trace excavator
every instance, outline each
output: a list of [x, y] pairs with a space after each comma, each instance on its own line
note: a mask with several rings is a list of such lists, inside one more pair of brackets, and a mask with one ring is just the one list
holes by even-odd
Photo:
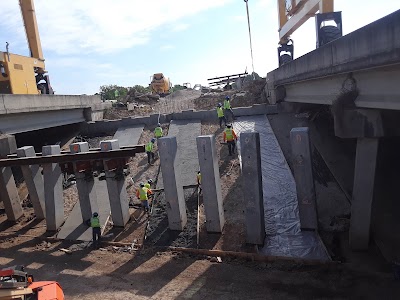
[[279, 67], [293, 60], [294, 56], [294, 44], [292, 39], [290, 39], [290, 35], [295, 31], [311, 17], [315, 17], [316, 31], [316, 49], [342, 36], [342, 19], [341, 12], [334, 12], [334, 0], [278, 0], [279, 26], [279, 42], [278, 51]]
[[41, 281], [35, 282], [32, 275], [28, 275], [23, 266], [16, 266], [0, 270], [0, 300], [10, 300], [14, 299], [25, 300], [63, 300], [65, 299], [63, 291], [59, 283], [52, 281]]
[[28, 57], [11, 53], [9, 52], [10, 45], [7, 41], [5, 52], [0, 51], [0, 94], [54, 94], [49, 78], [45, 69], [45, 60], [43, 54], [38, 28], [33, 0], [19, 0], [22, 16], [26, 34], [30, 52], [30, 56]]

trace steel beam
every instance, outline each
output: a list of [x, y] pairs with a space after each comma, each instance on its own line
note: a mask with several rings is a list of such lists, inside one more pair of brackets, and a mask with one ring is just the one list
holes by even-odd
[[287, 42], [286, 41], [288, 36], [289, 36], [303, 24], [309, 19], [311, 14], [312, 15], [314, 14], [318, 11], [319, 7], [319, 2], [322, 0], [308, 0], [304, 5], [299, 11], [295, 14], [283, 25], [279, 31], [279, 38], [281, 43]]
[[97, 151], [72, 154], [63, 154], [44, 156], [35, 157], [0, 159], [0, 167], [2, 167], [42, 164], [57, 163], [75, 162], [79, 161], [98, 160], [118, 158], [131, 157], [135, 156], [136, 153], [145, 153], [145, 145], [138, 145], [125, 149], [113, 150], [106, 152]]

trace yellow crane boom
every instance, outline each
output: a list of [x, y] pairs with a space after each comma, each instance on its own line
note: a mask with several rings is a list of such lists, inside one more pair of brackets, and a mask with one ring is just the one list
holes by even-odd
[[10, 53], [9, 48], [9, 43], [6, 43], [6, 52], [0, 52], [0, 93], [7, 94], [53, 94], [53, 92], [48, 75], [46, 75], [44, 59], [35, 12], [34, 0], [19, 0], [20, 7], [30, 52], [30, 57]]

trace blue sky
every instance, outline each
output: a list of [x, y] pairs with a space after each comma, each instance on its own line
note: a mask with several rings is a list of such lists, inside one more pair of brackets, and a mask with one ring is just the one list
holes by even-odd
[[[207, 78], [244, 72], [245, 68], [251, 71], [251, 64], [245, 4], [242, 0], [102, 0], [34, 0], [42, 45], [52, 85], [57, 94], [92, 94], [98, 91], [100, 85], [111, 84], [130, 86], [137, 84], [148, 85], [152, 73], [163, 72], [175, 84], [181, 84], [185, 82], [207, 84]], [[249, 0], [249, 4], [252, 32], [255, 71], [264, 77], [268, 71], [277, 68], [278, 22], [276, 0]], [[400, 8], [398, 0], [335, 0], [335, 10], [342, 11], [344, 35], [351, 32]], [[10, 51], [16, 54], [29, 55], [25, 34], [17, 0], [2, 0], [2, 17], [0, 23], [0, 51], [5, 49], [5, 43], [10, 42]], [[295, 45], [295, 58], [315, 49], [315, 38], [314, 19], [311, 19], [292, 35]]]

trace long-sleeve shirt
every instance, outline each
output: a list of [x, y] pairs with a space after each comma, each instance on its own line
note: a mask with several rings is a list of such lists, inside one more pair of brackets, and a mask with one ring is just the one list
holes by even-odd
[[229, 141], [237, 140], [237, 138], [236, 134], [234, 130], [230, 128], [226, 128], [223, 135], [224, 142], [226, 141], [230, 142]]

